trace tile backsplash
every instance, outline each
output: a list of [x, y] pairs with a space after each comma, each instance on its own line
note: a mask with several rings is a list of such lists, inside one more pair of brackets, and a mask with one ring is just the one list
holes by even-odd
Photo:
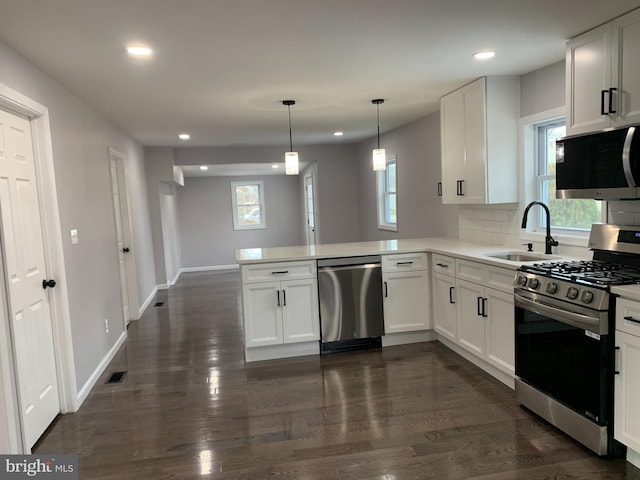
[[[458, 218], [459, 238], [464, 241], [477, 242], [519, 250], [524, 248], [522, 244], [526, 242], [521, 239], [521, 213], [518, 202], [509, 204], [487, 205], [460, 205], [458, 209]], [[608, 223], [623, 225], [633, 225], [640, 226], [640, 201], [608, 201], [607, 206], [607, 213]], [[591, 258], [592, 254], [590, 250], [584, 247], [561, 242], [559, 246], [553, 250], [559, 254], [581, 258]], [[544, 245], [542, 241], [534, 243], [534, 251], [544, 251]]]

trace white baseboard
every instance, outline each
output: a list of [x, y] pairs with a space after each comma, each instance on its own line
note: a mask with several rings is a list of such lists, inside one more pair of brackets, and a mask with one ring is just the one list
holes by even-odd
[[92, 374], [82, 387], [78, 393], [75, 406], [77, 411], [85, 400], [94, 386], [109, 364], [113, 359], [124, 342], [126, 341], [127, 335], [126, 331], [123, 331], [121, 335], [96, 368]]
[[181, 268], [180, 272], [182, 273], [195, 272], [206, 271], [227, 270], [238, 269], [240, 265], [236, 264], [231, 264], [229, 265], [208, 266], [196, 267], [187, 267]]
[[175, 285], [179, 279], [180, 276], [182, 272], [182, 268], [181, 270], [180, 268], [174, 277], [169, 283], [168, 281], [168, 285], [171, 286]]
[[143, 314], [149, 306], [155, 297], [157, 293], [158, 289], [158, 285], [154, 287], [150, 294], [141, 306], [137, 314], [137, 319], [141, 318]]
[[387, 334], [382, 337], [382, 346], [385, 347], [402, 345], [436, 340], [437, 335], [432, 329], [427, 331], [422, 331], [410, 332]]

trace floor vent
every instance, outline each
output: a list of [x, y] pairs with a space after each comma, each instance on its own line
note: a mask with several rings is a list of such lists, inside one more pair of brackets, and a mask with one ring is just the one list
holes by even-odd
[[119, 371], [121, 372], [116, 372], [112, 373], [105, 383], [108, 384], [117, 383], [121, 383], [126, 375], [127, 371]]
[[154, 304], [154, 307], [160, 307], [164, 305], [164, 302], [158, 302]]

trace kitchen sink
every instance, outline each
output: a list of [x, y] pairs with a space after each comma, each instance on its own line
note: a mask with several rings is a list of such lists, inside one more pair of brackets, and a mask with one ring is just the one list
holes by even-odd
[[511, 261], [518, 262], [530, 262], [550, 260], [559, 258], [559, 257], [552, 255], [539, 254], [527, 252], [499, 252], [497, 253], [486, 254], [487, 257], [498, 259]]

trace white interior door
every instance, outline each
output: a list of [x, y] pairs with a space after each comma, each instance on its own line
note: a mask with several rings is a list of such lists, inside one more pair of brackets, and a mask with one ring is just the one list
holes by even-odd
[[128, 202], [126, 194], [126, 186], [124, 174], [124, 157], [111, 148], [109, 155], [114, 212], [116, 232], [117, 250], [119, 266], [120, 279], [123, 313], [123, 320], [125, 328], [131, 319], [131, 297], [131, 290], [132, 286], [131, 275], [131, 258], [133, 254], [130, 245], [130, 240], [128, 206]]
[[315, 235], [316, 227], [316, 223], [314, 203], [313, 176], [309, 175], [304, 177], [305, 197], [306, 227], [306, 233], [307, 245], [315, 245], [316, 241]]
[[22, 420], [24, 441], [30, 448], [46, 429], [60, 411], [60, 406], [49, 301], [49, 288], [43, 288], [43, 280], [49, 280], [46, 270], [43, 239], [30, 124], [28, 119], [0, 110], [0, 203], [9, 309], [19, 392], [20, 413]]

